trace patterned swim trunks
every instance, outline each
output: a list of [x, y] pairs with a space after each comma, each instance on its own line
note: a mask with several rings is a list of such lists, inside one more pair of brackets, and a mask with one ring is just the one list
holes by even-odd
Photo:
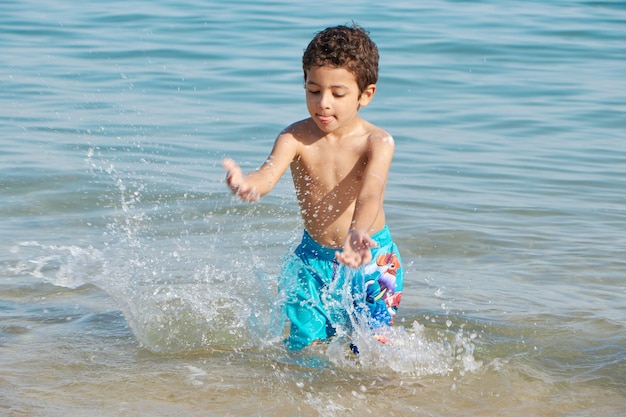
[[372, 263], [355, 270], [340, 264], [335, 257], [336, 249], [321, 246], [305, 231], [301, 242], [294, 252], [288, 256], [281, 274], [279, 288], [285, 299], [285, 313], [290, 322], [290, 333], [284, 344], [291, 350], [299, 350], [318, 340], [326, 340], [336, 335], [340, 329], [346, 332], [353, 328], [356, 321], [361, 323], [365, 320], [370, 329], [391, 325], [399, 305], [403, 288], [403, 270], [400, 255], [387, 226], [371, 237], [379, 246], [372, 249]]

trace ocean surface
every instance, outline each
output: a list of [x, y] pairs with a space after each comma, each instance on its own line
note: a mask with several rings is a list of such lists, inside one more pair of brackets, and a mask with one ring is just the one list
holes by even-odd
[[[0, 8], [0, 416], [622, 416], [626, 414], [626, 5], [624, 1], [326, 1], [82, 1], [2, 0]], [[281, 128], [306, 116], [300, 55], [313, 35], [324, 27], [354, 22], [366, 27], [381, 51], [380, 77], [375, 98], [361, 115], [394, 135], [397, 148], [386, 195], [387, 220], [405, 261], [405, 295], [388, 344], [360, 342], [361, 356], [350, 355], [340, 341], [302, 354], [290, 354], [283, 348], [276, 280], [283, 256], [300, 240], [302, 225], [289, 176], [259, 203], [246, 204], [230, 196], [220, 161], [227, 155], [249, 170], [261, 165]]]

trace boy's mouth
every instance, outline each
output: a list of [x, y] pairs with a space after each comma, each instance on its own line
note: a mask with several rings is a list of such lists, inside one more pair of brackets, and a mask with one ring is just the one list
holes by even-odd
[[318, 115], [318, 120], [323, 124], [327, 124], [331, 123], [334, 119], [334, 117], [332, 116], [328, 116]]

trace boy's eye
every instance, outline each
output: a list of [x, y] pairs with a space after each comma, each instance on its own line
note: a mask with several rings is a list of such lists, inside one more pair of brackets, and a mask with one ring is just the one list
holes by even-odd
[[[314, 95], [321, 94], [321, 90], [307, 89], [307, 92]], [[340, 98], [345, 97], [346, 94], [342, 92], [341, 93], [337, 92], [332, 94], [334, 95], [333, 96], [337, 98]]]

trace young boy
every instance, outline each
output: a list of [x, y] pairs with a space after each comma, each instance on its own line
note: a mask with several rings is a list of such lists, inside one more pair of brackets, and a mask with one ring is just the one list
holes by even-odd
[[359, 117], [359, 109], [368, 105], [375, 94], [378, 75], [378, 51], [365, 30], [355, 25], [331, 27], [317, 34], [305, 50], [302, 60], [307, 107], [310, 117], [290, 125], [279, 134], [268, 158], [258, 170], [245, 174], [233, 160], [226, 158], [222, 163], [227, 172], [227, 184], [234, 193], [246, 201], [255, 201], [271, 191], [285, 171], [290, 167], [305, 229], [302, 241], [295, 251], [296, 263], [284, 269], [283, 274], [295, 268], [296, 272], [284, 289], [286, 297], [285, 310], [291, 324], [289, 337], [285, 342], [289, 349], [299, 350], [318, 340], [323, 341], [335, 335], [339, 322], [329, 300], [338, 300], [341, 296], [328, 293], [338, 280], [351, 279], [353, 301], [356, 311], [366, 313], [370, 327], [374, 329], [391, 324], [400, 301], [403, 284], [403, 273], [400, 256], [388, 229], [383, 208], [383, 197], [394, 150], [394, 140], [388, 133]]

